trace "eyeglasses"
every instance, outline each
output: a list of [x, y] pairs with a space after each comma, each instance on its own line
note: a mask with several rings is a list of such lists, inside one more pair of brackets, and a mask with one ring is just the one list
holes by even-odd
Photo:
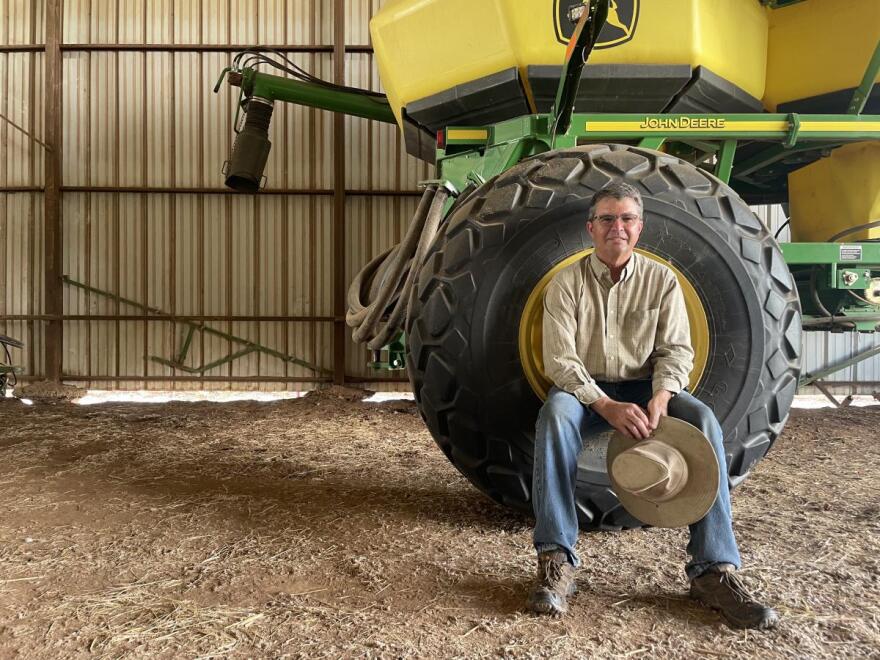
[[641, 219], [639, 215], [633, 214], [625, 214], [619, 215], [607, 214], [609, 215], [594, 216], [593, 222], [597, 222], [604, 227], [609, 227], [613, 225], [615, 221], [619, 218], [624, 226], [628, 227], [633, 225]]

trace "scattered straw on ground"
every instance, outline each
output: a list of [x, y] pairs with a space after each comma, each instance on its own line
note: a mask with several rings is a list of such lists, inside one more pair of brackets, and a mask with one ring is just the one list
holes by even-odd
[[880, 408], [796, 411], [778, 445], [734, 496], [735, 516], [749, 583], [779, 608], [784, 620], [778, 632], [733, 632], [687, 599], [683, 574], [685, 534], [680, 530], [594, 534], [580, 540], [585, 564], [569, 617], [558, 621], [535, 618], [522, 611], [533, 570], [529, 520], [495, 505], [467, 484], [436, 449], [411, 402], [363, 403], [339, 390], [276, 403], [45, 405], [0, 401], [0, 503], [0, 657], [342, 657], [350, 655], [444, 657], [876, 657], [880, 644], [880, 447], [876, 440]]

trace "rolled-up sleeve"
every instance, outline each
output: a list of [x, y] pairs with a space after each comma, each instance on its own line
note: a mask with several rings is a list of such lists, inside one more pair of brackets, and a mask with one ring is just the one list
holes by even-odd
[[576, 295], [571, 282], [564, 276], [568, 273], [564, 271], [552, 280], [545, 291], [543, 305], [544, 312], [542, 329], [543, 333], [542, 345], [545, 375], [560, 389], [572, 394], [585, 405], [589, 405], [606, 396], [590, 375], [578, 354], [576, 336], [578, 325]]
[[689, 323], [683, 293], [675, 275], [669, 272], [662, 296], [654, 349], [650, 359], [652, 366], [652, 389], [655, 394], [661, 390], [667, 390], [675, 394], [687, 386], [694, 361], [694, 352], [691, 346]]

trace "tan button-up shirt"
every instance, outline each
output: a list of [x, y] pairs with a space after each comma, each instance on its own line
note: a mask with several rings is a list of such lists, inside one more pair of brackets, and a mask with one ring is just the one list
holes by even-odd
[[592, 254], [560, 271], [549, 284], [544, 295], [543, 348], [544, 371], [557, 387], [573, 394], [586, 406], [607, 395], [596, 385], [596, 381], [613, 382], [651, 378], [653, 393], [663, 389], [676, 393], [687, 385], [694, 355], [690, 342], [689, 324], [681, 288], [673, 272], [664, 265], [634, 253], [617, 283], [612, 282], [609, 268]]

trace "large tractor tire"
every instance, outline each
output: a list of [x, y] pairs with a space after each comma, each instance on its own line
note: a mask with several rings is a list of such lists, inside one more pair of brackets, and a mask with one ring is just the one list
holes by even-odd
[[[410, 300], [407, 320], [408, 368], [419, 409], [436, 442], [459, 471], [494, 500], [529, 512], [535, 423], [548, 383], [541, 372], [540, 339], [541, 293], [554, 272], [583, 255], [591, 244], [585, 225], [591, 195], [611, 181], [623, 180], [637, 187], [644, 197], [646, 222], [638, 247], [648, 256], [673, 267], [684, 287], [697, 357], [691, 390], [714, 410], [723, 427], [731, 483], [738, 484], [765, 454], [784, 427], [797, 386], [801, 330], [799, 303], [794, 284], [774, 237], [730, 187], [706, 172], [661, 152], [620, 145], [593, 145], [543, 154], [522, 162], [471, 193], [454, 207], [419, 275]], [[589, 450], [580, 457], [576, 495], [582, 529], [616, 529], [642, 525], [621, 507], [609, 486], [602, 452]]]

